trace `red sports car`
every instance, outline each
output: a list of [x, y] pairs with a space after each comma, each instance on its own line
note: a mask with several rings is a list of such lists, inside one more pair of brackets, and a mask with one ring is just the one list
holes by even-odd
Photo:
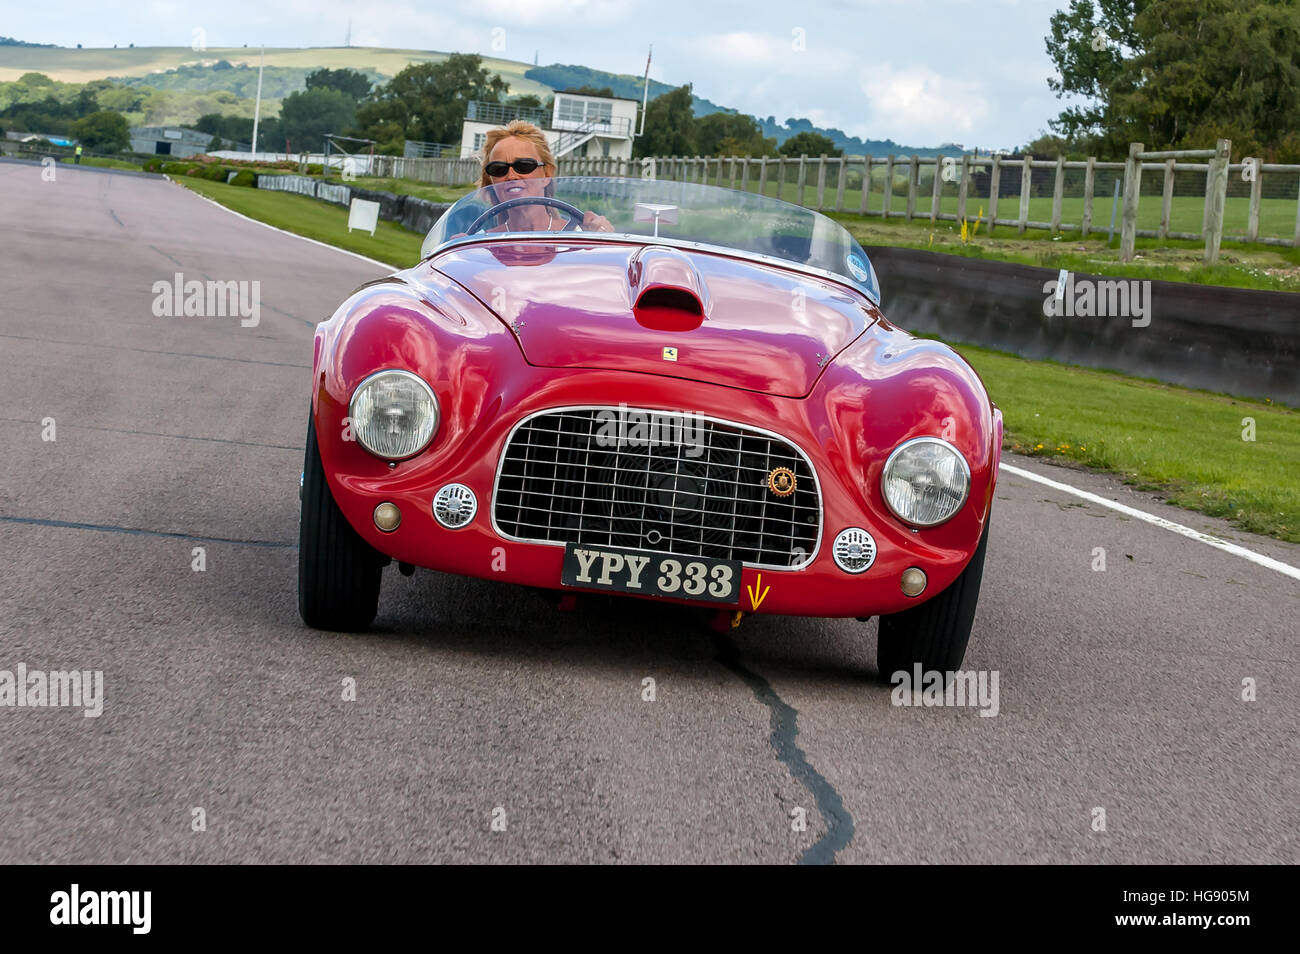
[[[732, 626], [749, 613], [880, 619], [877, 661], [884, 676], [901, 669], [957, 670], [963, 658], [978, 598], [1002, 434], [1002, 418], [973, 369], [949, 347], [894, 328], [881, 313], [876, 275], [861, 247], [840, 225], [818, 213], [764, 196], [683, 182], [583, 177], [507, 181], [472, 192], [455, 204], [429, 233], [417, 266], [359, 288], [316, 332], [301, 508], [299, 601], [305, 623], [326, 630], [363, 630], [375, 617], [383, 566], [395, 560], [404, 574], [420, 567], [570, 593], [613, 593], [707, 608]], [[581, 230], [587, 211], [603, 216], [612, 230]]]

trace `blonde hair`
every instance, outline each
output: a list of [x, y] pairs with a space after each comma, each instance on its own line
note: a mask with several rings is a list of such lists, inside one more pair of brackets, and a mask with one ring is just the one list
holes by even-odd
[[[533, 145], [548, 177], [554, 177], [557, 169], [556, 161], [547, 142], [545, 135], [537, 126], [522, 120], [514, 120], [504, 126], [491, 129], [486, 133], [482, 156], [482, 161], [485, 167], [495, 147], [501, 140], [512, 137], [520, 139]], [[493, 183], [485, 168], [481, 174], [480, 187], [484, 187]]]

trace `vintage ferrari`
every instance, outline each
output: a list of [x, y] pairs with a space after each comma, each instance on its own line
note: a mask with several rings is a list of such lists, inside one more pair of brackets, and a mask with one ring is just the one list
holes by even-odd
[[[588, 592], [664, 601], [712, 610], [714, 626], [734, 626], [749, 613], [879, 619], [877, 659], [882, 676], [902, 669], [957, 670], [966, 651], [980, 586], [1004, 425], [976, 372], [953, 349], [896, 328], [882, 315], [876, 274], [861, 246], [838, 223], [813, 211], [761, 195], [674, 181], [565, 176], [498, 183], [468, 194], [445, 213], [424, 242], [419, 265], [358, 288], [316, 332], [301, 503], [298, 600], [305, 623], [328, 630], [364, 630], [375, 617], [383, 567], [395, 560], [405, 575], [418, 567], [556, 591], [564, 601]], [[609, 228], [582, 229], [592, 212]]]

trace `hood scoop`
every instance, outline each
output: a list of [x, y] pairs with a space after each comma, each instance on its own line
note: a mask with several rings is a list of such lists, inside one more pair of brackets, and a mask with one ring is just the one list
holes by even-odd
[[806, 396], [828, 361], [865, 329], [869, 319], [856, 300], [833, 285], [731, 257], [654, 244], [582, 243], [580, 238], [568, 244], [534, 243], [524, 247], [536, 251], [530, 258], [507, 254], [507, 247], [474, 244], [449, 250], [435, 258], [432, 266], [470, 290], [516, 332], [526, 358], [534, 366], [651, 373], [790, 397]]
[[669, 332], [686, 332], [697, 328], [706, 320], [708, 295], [707, 286], [689, 257], [672, 248], [649, 246], [638, 251], [629, 261], [628, 271], [630, 298], [633, 302], [633, 313], [638, 324], [650, 330]]

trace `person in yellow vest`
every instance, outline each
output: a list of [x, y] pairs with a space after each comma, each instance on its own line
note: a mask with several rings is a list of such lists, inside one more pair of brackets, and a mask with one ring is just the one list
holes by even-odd
[[82, 151], [83, 147], [79, 144], [75, 148], [75, 164], [80, 164], [80, 160], [82, 155]]

